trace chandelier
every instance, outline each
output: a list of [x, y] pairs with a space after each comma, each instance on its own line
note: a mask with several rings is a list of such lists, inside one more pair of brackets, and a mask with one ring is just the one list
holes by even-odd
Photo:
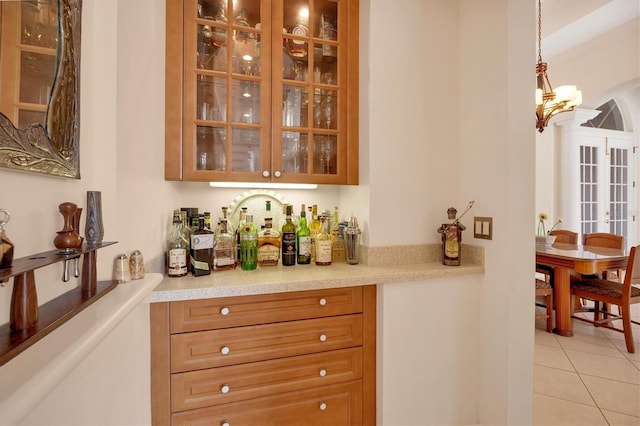
[[575, 86], [560, 86], [553, 90], [547, 74], [547, 62], [542, 62], [541, 53], [541, 0], [538, 0], [538, 61], [536, 65], [536, 70], [537, 84], [535, 100], [536, 100], [536, 127], [541, 134], [547, 125], [549, 120], [555, 115], [559, 113], [573, 111], [575, 107], [581, 104], [582, 100], [582, 96], [581, 91], [577, 90]]

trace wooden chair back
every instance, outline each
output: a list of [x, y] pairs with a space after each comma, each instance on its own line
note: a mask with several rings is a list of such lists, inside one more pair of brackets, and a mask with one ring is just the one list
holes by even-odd
[[595, 246], [599, 247], [619, 249], [623, 249], [624, 245], [624, 237], [619, 235], [608, 233], [590, 233], [583, 235], [583, 245], [590, 246]]
[[570, 244], [578, 244], [578, 233], [572, 231], [559, 229], [561, 230], [554, 230], [549, 232], [549, 235], [556, 236], [555, 243]]
[[640, 250], [640, 245], [631, 248], [629, 255], [625, 278], [623, 284], [623, 301], [625, 297], [630, 297], [631, 291], [631, 286], [634, 284], [640, 284], [640, 255], [636, 255], [637, 250]]

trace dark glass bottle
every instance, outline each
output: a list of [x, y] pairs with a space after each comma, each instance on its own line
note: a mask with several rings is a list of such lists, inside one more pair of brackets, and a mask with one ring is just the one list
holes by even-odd
[[211, 264], [213, 257], [214, 237], [214, 233], [204, 227], [204, 215], [200, 215], [198, 219], [198, 226], [196, 230], [191, 233], [191, 241], [190, 260], [192, 275], [195, 276], [209, 275], [211, 272]]
[[296, 248], [296, 228], [292, 221], [292, 205], [286, 205], [286, 219], [285, 223], [282, 227], [282, 264], [285, 266], [292, 266], [296, 264], [297, 251]]

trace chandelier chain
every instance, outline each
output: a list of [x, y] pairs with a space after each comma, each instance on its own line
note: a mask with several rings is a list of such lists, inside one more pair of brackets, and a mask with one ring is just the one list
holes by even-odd
[[541, 0], [538, 0], [538, 41], [538, 63], [542, 62], [541, 53]]

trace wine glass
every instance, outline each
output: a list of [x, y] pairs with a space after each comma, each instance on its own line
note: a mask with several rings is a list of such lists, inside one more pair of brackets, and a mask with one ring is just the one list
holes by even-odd
[[332, 129], [335, 124], [334, 116], [335, 114], [335, 107], [336, 107], [334, 99], [332, 95], [332, 91], [328, 91], [327, 95], [322, 106], [322, 112], [326, 129]]
[[327, 174], [331, 174], [331, 164], [332, 159], [335, 155], [335, 146], [333, 138], [329, 136], [326, 136], [321, 146], [321, 155], [324, 161], [325, 170], [322, 171]]

